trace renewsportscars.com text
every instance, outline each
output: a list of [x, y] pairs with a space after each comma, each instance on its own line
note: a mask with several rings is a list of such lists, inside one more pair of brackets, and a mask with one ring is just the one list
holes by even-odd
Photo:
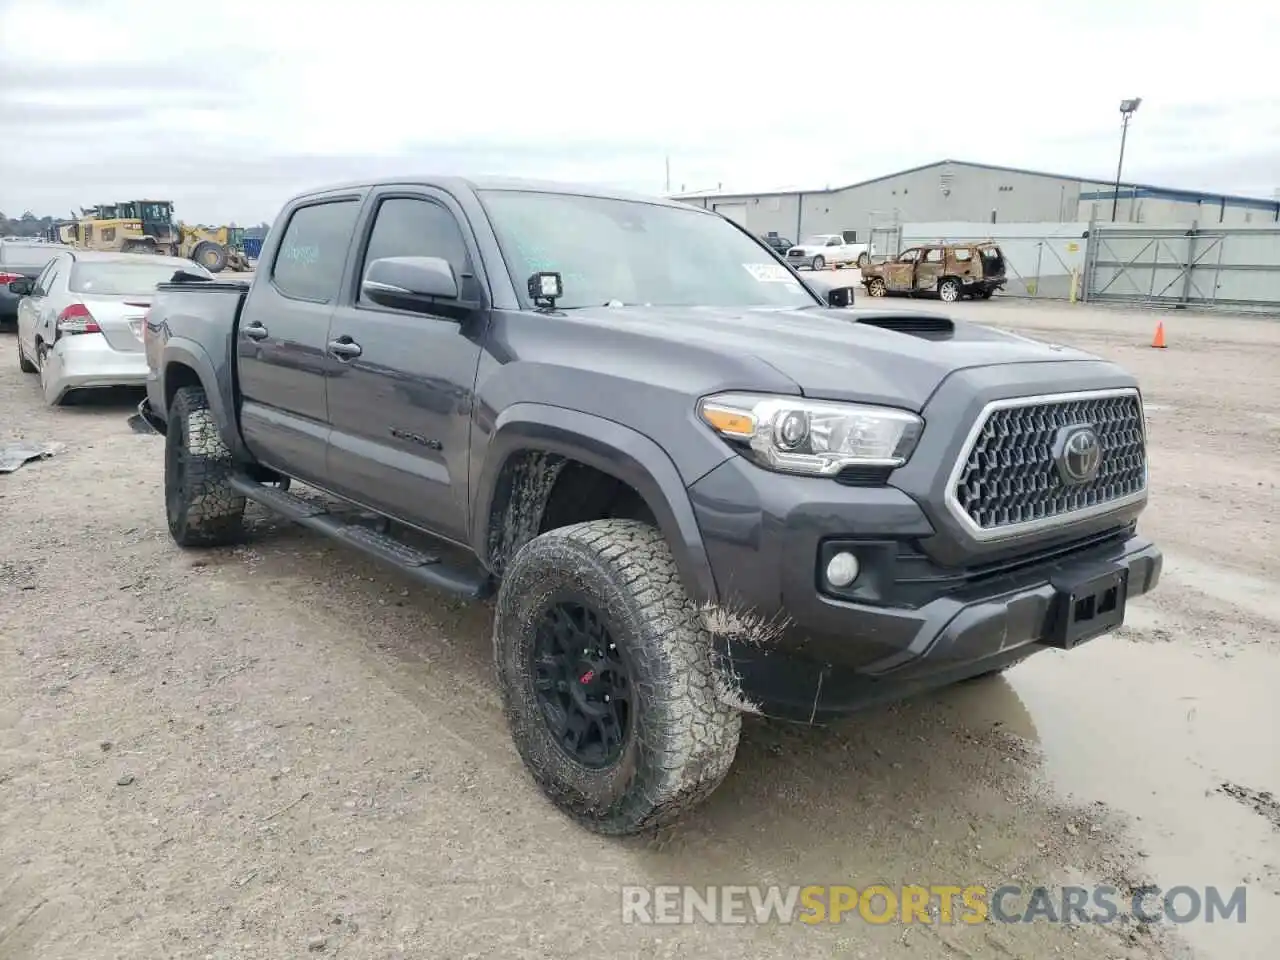
[[1138, 922], [1143, 923], [1246, 922], [1246, 896], [1244, 886], [1228, 890], [1212, 887], [1175, 886], [1165, 890], [1152, 886], [1125, 892], [1113, 886], [1069, 886], [1054, 890], [1042, 886], [928, 885], [859, 887], [840, 885], [774, 886], [627, 886], [622, 888], [622, 921], [633, 924], [841, 923], [854, 920], [874, 924], [1032, 923], [1036, 922], [1093, 923]]

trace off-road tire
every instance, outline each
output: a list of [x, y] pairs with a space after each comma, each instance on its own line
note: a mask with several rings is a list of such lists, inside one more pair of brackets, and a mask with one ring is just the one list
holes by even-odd
[[878, 277], [873, 277], [867, 284], [867, 288], [868, 296], [875, 298], [881, 298], [887, 296], [887, 288], [884, 280]]
[[27, 374], [34, 373], [38, 373], [38, 369], [36, 365], [29, 361], [23, 353], [19, 343], [17, 346], [18, 361], [18, 365], [21, 372]]
[[[609, 519], [577, 524], [548, 531], [523, 546], [507, 566], [497, 596], [493, 649], [506, 715], [517, 750], [544, 793], [565, 812], [596, 833], [625, 836], [648, 831], [673, 822], [708, 797], [724, 779], [736, 754], [742, 716], [723, 702], [710, 639], [696, 608], [685, 592], [669, 548], [656, 528], [640, 521]], [[600, 770], [578, 762], [555, 740], [535, 692], [533, 654], [537, 625], [544, 612], [563, 598], [589, 601], [605, 622], [627, 668], [633, 702], [620, 757]]]
[[208, 241], [202, 241], [192, 250], [191, 259], [208, 270], [212, 273], [219, 273], [226, 268], [228, 260], [228, 251], [219, 244]]
[[177, 391], [170, 406], [166, 436], [164, 489], [168, 528], [174, 541], [183, 547], [208, 547], [232, 544], [242, 540], [245, 498], [234, 491], [229, 482], [234, 469], [231, 454], [222, 439], [203, 389], [199, 387], [183, 387]]
[[811, 269], [815, 271], [824, 270], [826, 265], [825, 257], [818, 255], [811, 260]]
[[961, 285], [959, 281], [953, 278], [945, 278], [938, 283], [938, 297], [944, 302], [953, 303], [961, 300], [963, 293]]

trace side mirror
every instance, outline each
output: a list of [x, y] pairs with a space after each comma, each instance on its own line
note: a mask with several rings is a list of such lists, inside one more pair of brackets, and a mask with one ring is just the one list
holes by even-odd
[[29, 296], [34, 286], [33, 281], [28, 278], [23, 278], [17, 280], [11, 281], [8, 285], [9, 292], [18, 296]]
[[430, 306], [432, 300], [456, 300], [460, 294], [457, 279], [450, 263], [446, 259], [435, 257], [389, 257], [375, 260], [368, 265], [361, 287], [362, 294], [374, 303], [393, 308], [422, 311]]
[[845, 308], [854, 306], [855, 289], [851, 286], [846, 286], [842, 287], [835, 287], [828, 290], [826, 294], [828, 306], [835, 308]]

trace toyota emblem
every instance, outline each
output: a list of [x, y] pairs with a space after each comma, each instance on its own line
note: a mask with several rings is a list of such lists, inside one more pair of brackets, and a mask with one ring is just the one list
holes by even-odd
[[1076, 485], [1088, 483], [1096, 477], [1101, 463], [1102, 447], [1095, 430], [1090, 425], [1076, 425], [1060, 429], [1055, 445], [1055, 461], [1061, 478], [1065, 484]]

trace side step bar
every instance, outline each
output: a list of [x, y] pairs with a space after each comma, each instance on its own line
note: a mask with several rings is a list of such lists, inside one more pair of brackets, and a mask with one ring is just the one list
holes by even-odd
[[262, 484], [248, 476], [236, 475], [231, 478], [230, 485], [239, 493], [287, 519], [360, 550], [370, 556], [394, 567], [425, 585], [471, 600], [483, 599], [492, 593], [493, 581], [487, 574], [473, 574], [444, 565], [437, 555], [421, 551], [394, 538], [357, 523], [349, 523], [319, 505], [277, 488]]

